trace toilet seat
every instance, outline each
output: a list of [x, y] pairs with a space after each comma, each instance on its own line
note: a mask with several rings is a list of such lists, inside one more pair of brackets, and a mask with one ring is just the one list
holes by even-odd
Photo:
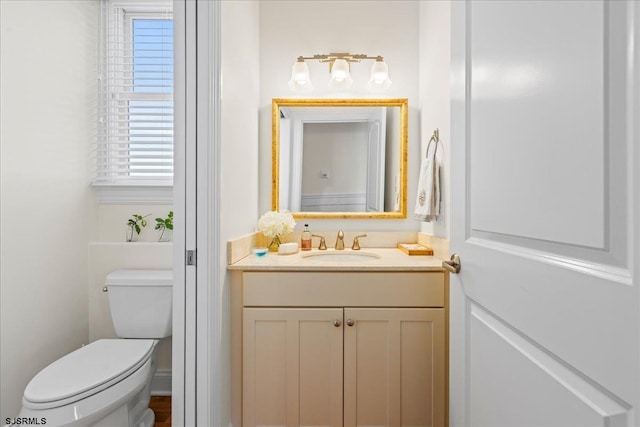
[[[46, 418], [47, 426], [88, 427], [96, 424], [111, 427], [115, 426], [122, 427], [127, 425], [128, 414], [122, 414], [121, 409], [119, 415], [105, 423], [101, 421], [108, 417], [128, 402], [135, 396], [141, 393], [148, 384], [155, 369], [152, 366], [152, 358], [150, 358], [136, 371], [129, 376], [99, 392], [88, 396], [70, 404], [49, 408], [38, 406], [43, 404], [33, 404], [23, 400], [23, 405], [18, 417], [35, 419]], [[145, 425], [153, 425], [149, 423]]]
[[149, 339], [137, 339], [133, 340], [119, 339], [102, 339], [94, 342], [70, 353], [52, 363], [37, 374], [26, 387], [23, 398], [23, 406], [35, 409], [47, 409], [67, 405], [97, 393], [119, 382], [128, 377], [146, 363], [152, 354], [157, 341]]

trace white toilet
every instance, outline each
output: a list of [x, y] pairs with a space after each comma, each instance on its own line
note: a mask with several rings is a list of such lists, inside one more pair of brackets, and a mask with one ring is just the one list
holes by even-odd
[[159, 339], [171, 336], [172, 312], [172, 270], [118, 270], [107, 275], [106, 279], [111, 315], [116, 333], [121, 339], [102, 339], [91, 343], [58, 359], [38, 373], [28, 384], [23, 395], [23, 405], [18, 417], [46, 419], [46, 426], [64, 426], [153, 427], [155, 415], [149, 408], [150, 384], [156, 369], [155, 349]]

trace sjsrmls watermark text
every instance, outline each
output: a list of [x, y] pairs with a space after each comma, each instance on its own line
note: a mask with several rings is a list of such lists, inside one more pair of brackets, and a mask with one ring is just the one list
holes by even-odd
[[5, 418], [5, 424], [8, 425], [46, 425], [47, 423], [46, 418], [28, 417], [19, 417], [15, 418]]

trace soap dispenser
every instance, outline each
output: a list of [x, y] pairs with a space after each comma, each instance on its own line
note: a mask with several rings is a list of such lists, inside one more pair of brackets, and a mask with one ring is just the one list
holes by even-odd
[[302, 231], [301, 236], [301, 250], [304, 251], [308, 251], [312, 249], [312, 237], [311, 233], [308, 228], [308, 224], [305, 224], [304, 230]]

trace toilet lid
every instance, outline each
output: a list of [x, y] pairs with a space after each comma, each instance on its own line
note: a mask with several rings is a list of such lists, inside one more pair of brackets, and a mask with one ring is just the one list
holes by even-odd
[[68, 398], [98, 387], [108, 382], [114, 383], [129, 375], [141, 366], [150, 356], [154, 347], [154, 340], [103, 339], [94, 342], [70, 353], [57, 360], [38, 373], [27, 386], [24, 393], [24, 399], [33, 402], [50, 402]]

